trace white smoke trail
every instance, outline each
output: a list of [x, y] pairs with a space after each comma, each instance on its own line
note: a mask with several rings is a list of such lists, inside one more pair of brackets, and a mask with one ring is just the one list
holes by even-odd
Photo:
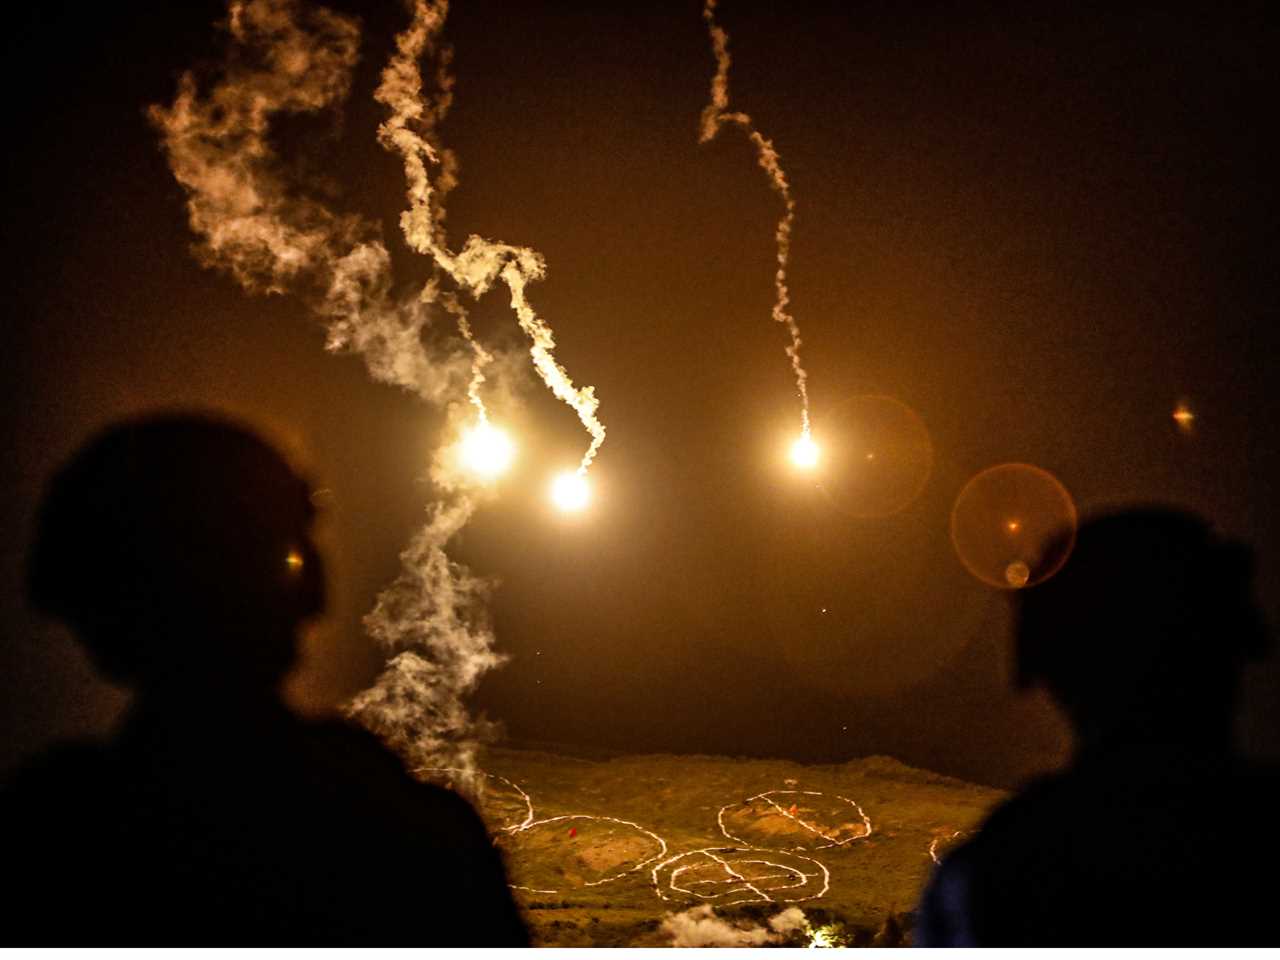
[[328, 328], [327, 349], [360, 352], [375, 379], [401, 386], [440, 406], [456, 395], [466, 373], [467, 359], [456, 347], [436, 342], [429, 349], [431, 284], [420, 297], [397, 299], [392, 294], [391, 259], [375, 225], [356, 215], [339, 215], [287, 182], [269, 138], [271, 123], [282, 116], [333, 109], [347, 97], [360, 39], [356, 22], [321, 8], [302, 10], [294, 0], [239, 0], [230, 4], [226, 27], [234, 40], [226, 62], [206, 93], [200, 91], [194, 73], [183, 74], [174, 103], [149, 110], [176, 180], [186, 189], [189, 224], [198, 238], [195, 253], [204, 266], [225, 269], [250, 292], [280, 293], [292, 287], [304, 292]]
[[546, 264], [536, 251], [470, 236], [459, 254], [449, 252], [439, 220], [428, 164], [439, 163], [440, 154], [434, 142], [434, 126], [439, 114], [423, 108], [420, 60], [425, 53], [433, 53], [448, 11], [448, 0], [413, 0], [413, 22], [396, 40], [397, 51], [385, 70], [375, 97], [393, 112], [379, 129], [379, 142], [402, 157], [408, 186], [409, 209], [401, 215], [401, 228], [410, 247], [426, 255], [462, 287], [478, 298], [499, 278], [507, 285], [519, 325], [532, 341], [530, 352], [537, 372], [556, 397], [573, 408], [592, 440], [580, 463], [579, 474], [586, 471], [605, 439], [605, 428], [596, 415], [598, 404], [592, 387], [577, 388], [553, 354], [555, 343], [550, 327], [533, 310], [524, 294], [529, 281], [543, 278]]
[[[452, 153], [433, 144], [434, 129], [453, 101], [449, 51], [436, 46], [448, 4], [415, 3], [411, 27], [402, 34], [375, 96], [392, 110], [378, 138], [404, 158], [410, 202], [401, 223], [410, 246], [431, 256], [434, 274], [415, 296], [395, 295], [389, 252], [376, 225], [356, 215], [335, 213], [287, 178], [269, 137], [272, 123], [285, 115], [330, 111], [346, 99], [359, 50], [359, 30], [355, 19], [292, 0], [231, 0], [224, 25], [233, 40], [225, 62], [203, 90], [192, 72], [182, 76], [174, 103], [149, 110], [173, 174], [186, 191], [188, 215], [202, 265], [227, 270], [247, 291], [274, 293], [295, 290], [303, 295], [327, 327], [326, 349], [357, 351], [376, 380], [401, 386], [448, 411], [446, 434], [453, 435], [464, 418], [462, 397], [485, 419], [481, 387], [510, 389], [519, 377], [509, 355], [491, 352], [476, 340], [455, 286], [478, 298], [499, 278], [508, 286], [518, 323], [533, 340], [534, 368], [587, 425], [593, 440], [581, 464], [584, 470], [604, 439], [592, 388], [576, 389], [551, 355], [552, 335], [525, 300], [525, 285], [545, 272], [536, 252], [471, 238], [456, 257], [447, 251], [442, 200], [457, 181], [457, 163]], [[484, 610], [491, 584], [448, 558], [444, 547], [473, 514], [481, 493], [457, 475], [442, 450], [432, 467], [431, 478], [447, 493], [402, 556], [402, 573], [380, 596], [365, 622], [370, 634], [394, 655], [376, 684], [353, 699], [348, 711], [406, 753], [416, 766], [447, 766], [474, 772], [474, 755], [487, 727], [469, 716], [463, 701], [485, 672], [503, 662]], [[418, 57], [435, 53], [435, 94], [424, 98]], [[461, 340], [445, 337], [433, 322], [442, 312], [452, 317]]]
[[458, 784], [470, 793], [478, 790], [476, 751], [485, 731], [469, 714], [462, 698], [474, 689], [483, 674], [506, 660], [493, 649], [494, 636], [484, 611], [493, 582], [473, 576], [466, 567], [449, 559], [443, 548], [471, 517], [477, 502], [464, 493], [433, 507], [430, 520], [401, 555], [402, 571], [396, 580], [382, 592], [364, 622], [371, 636], [395, 654], [373, 686], [354, 697], [347, 709], [404, 755], [412, 768], [437, 764], [444, 758], [461, 771]]
[[775, 301], [772, 311], [772, 318], [787, 328], [790, 341], [786, 349], [796, 383], [797, 394], [801, 402], [802, 436], [808, 438], [810, 434], [810, 423], [807, 375], [800, 358], [801, 338], [798, 323], [788, 309], [790, 298], [787, 280], [791, 237], [795, 216], [795, 205], [787, 178], [773, 143], [759, 132], [748, 113], [729, 111], [729, 71], [731, 63], [728, 33], [715, 21], [716, 0], [705, 0], [702, 16], [707, 25], [717, 69], [711, 82], [711, 99], [701, 115], [699, 142], [706, 143], [714, 139], [723, 124], [731, 123], [743, 128], [756, 149], [758, 163], [768, 176], [772, 187], [783, 200], [784, 211], [775, 230], [777, 269], [775, 273]]

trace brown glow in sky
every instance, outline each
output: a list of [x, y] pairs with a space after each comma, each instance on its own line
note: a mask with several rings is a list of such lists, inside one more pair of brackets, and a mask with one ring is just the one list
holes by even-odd
[[[446, 219], [455, 257], [472, 234], [539, 251], [549, 268], [526, 298], [555, 324], [556, 361], [599, 390], [610, 438], [591, 470], [591, 508], [564, 515], [549, 502], [550, 478], [581, 463], [585, 438], [577, 416], [541, 386], [501, 275], [482, 299], [458, 288], [475, 340], [493, 355], [480, 389], [493, 426], [507, 431], [517, 453], [449, 549], [485, 596], [488, 624], [462, 617], [462, 607], [413, 609], [452, 628], [489, 629], [508, 662], [479, 681], [464, 705], [502, 720], [513, 737], [636, 751], [671, 750], [836, 759], [870, 752], [981, 780], [1007, 781], [1051, 761], [1063, 744], [1045, 705], [1007, 693], [1004, 595], [967, 571], [949, 538], [950, 514], [967, 481], [992, 465], [1025, 461], [1055, 475], [1083, 513], [1116, 502], [1166, 500], [1196, 509], [1258, 548], [1260, 588], [1272, 621], [1280, 620], [1280, 513], [1273, 509], [1280, 415], [1269, 358], [1276, 356], [1273, 165], [1261, 132], [1275, 96], [1275, 17], [1265, 5], [1087, 12], [1070, 3], [1007, 11], [825, 3], [718, 4], [715, 21], [733, 38], [732, 101], [785, 153], [787, 182], [800, 203], [787, 266], [788, 310], [801, 320], [819, 465], [799, 472], [785, 458], [797, 434], [795, 381], [779, 363], [779, 328], [763, 316], [776, 299], [778, 193], [765, 189], [749, 146], [730, 131], [697, 143], [713, 61], [700, 5], [453, 3], [441, 40], [452, 48], [452, 101], [435, 128], [457, 163]], [[364, 282], [338, 292], [370, 322], [318, 330], [312, 314], [332, 285], [255, 298], [192, 258], [189, 215], [144, 108], [173, 102], [184, 70], [221, 63], [223, 3], [46, 6], [21, 11], [8, 34], [10, 275], [5, 482], [4, 712], [13, 757], [54, 736], [103, 728], [119, 704], [61, 634], [25, 613], [20, 583], [31, 514], [48, 474], [95, 426], [153, 406], [215, 406], [252, 421], [305, 457], [324, 494], [322, 532], [334, 603], [291, 683], [295, 700], [321, 710], [370, 687], [386, 659], [361, 622], [399, 575], [407, 534], [427, 521], [452, 538], [460, 513], [422, 514], [442, 493], [426, 474], [434, 454], [474, 423], [473, 352], [446, 307], [438, 320], [410, 308], [433, 276], [432, 260], [402, 242], [405, 160], [377, 142], [388, 108], [373, 98], [410, 15], [399, 4], [334, 3], [336, 14], [360, 17], [359, 47], [342, 113], [289, 112], [261, 138], [301, 196], [367, 219], [386, 253], [360, 261]], [[894, 397], [926, 427], [931, 462], [920, 492], [893, 513], [859, 517], [822, 482], [837, 453], [824, 425], [862, 396]], [[1254, 751], [1280, 753], [1274, 660], [1248, 681], [1242, 735]], [[432, 367], [394, 364], [397, 342], [419, 337], [434, 350]], [[333, 335], [363, 352], [336, 358], [323, 349]], [[1195, 416], [1193, 433], [1171, 418], [1178, 397]], [[329, 222], [318, 212], [297, 224], [305, 237]], [[462, 397], [459, 421], [432, 404]]]

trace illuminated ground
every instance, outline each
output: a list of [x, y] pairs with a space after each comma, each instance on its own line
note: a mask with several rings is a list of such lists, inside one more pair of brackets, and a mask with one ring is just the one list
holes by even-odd
[[867, 942], [891, 912], [907, 923], [933, 862], [929, 850], [945, 850], [954, 834], [973, 828], [1003, 793], [909, 767], [886, 757], [873, 757], [833, 766], [805, 766], [785, 761], [661, 755], [626, 757], [597, 762], [533, 751], [496, 749], [487, 754], [493, 829], [538, 945], [658, 946], [670, 941], [659, 929], [664, 915], [708, 902], [724, 917], [755, 924], [789, 906], [799, 906], [816, 924], [840, 923], [850, 939]]

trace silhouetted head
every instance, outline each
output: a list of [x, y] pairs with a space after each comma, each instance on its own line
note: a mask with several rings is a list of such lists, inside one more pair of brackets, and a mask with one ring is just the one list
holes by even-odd
[[1218, 736], [1228, 729], [1243, 664], [1265, 653], [1266, 630], [1252, 591], [1253, 561], [1249, 547], [1218, 537], [1201, 518], [1173, 509], [1141, 508], [1100, 517], [1081, 525], [1071, 558], [1055, 578], [1015, 595], [1017, 674], [1020, 687], [1043, 684], [1066, 711], [1083, 742], [1134, 735], [1144, 738]]
[[299, 625], [324, 607], [323, 571], [308, 531], [314, 515], [308, 486], [271, 447], [243, 427], [201, 415], [169, 415], [141, 419], [109, 428], [82, 448], [52, 479], [41, 508], [28, 568], [29, 597], [36, 610], [68, 623], [108, 677], [147, 689], [190, 689], [194, 686], [274, 688], [295, 658]]

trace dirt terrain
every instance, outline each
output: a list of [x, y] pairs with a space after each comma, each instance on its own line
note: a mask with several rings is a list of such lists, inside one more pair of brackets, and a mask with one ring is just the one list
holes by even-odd
[[[492, 749], [484, 757], [485, 795], [482, 805], [538, 946], [660, 946], [673, 942], [665, 918], [704, 904], [713, 907], [715, 917], [740, 928], [758, 927], [787, 908], [801, 908], [811, 931], [822, 927], [825, 939], [847, 945], [869, 944], [891, 916], [908, 941], [914, 906], [937, 856], [964, 838], [1004, 796], [1002, 792], [909, 767], [887, 757], [870, 757], [838, 765], [808, 766], [785, 761], [699, 756], [649, 755], [593, 761], [530, 750]], [[812, 935], [792, 934], [787, 943], [806, 942]]]

